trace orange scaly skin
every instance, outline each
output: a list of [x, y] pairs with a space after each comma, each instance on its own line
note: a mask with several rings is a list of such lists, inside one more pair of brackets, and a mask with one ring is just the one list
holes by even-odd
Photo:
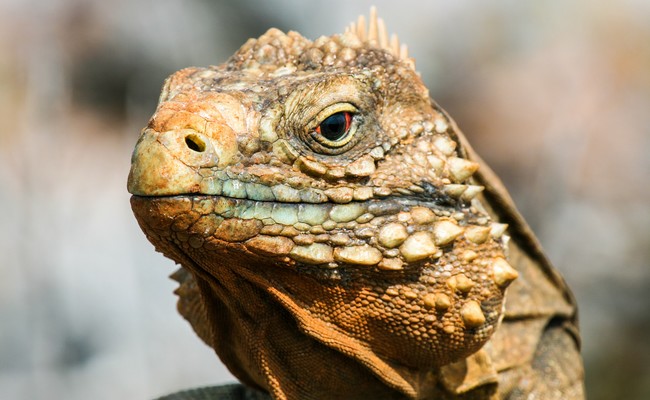
[[[133, 210], [144, 232], [158, 250], [183, 266], [175, 276], [179, 283], [179, 311], [242, 383], [279, 399], [489, 399], [504, 398], [583, 399], [582, 376], [574, 302], [567, 287], [545, 257], [534, 236], [516, 210], [499, 181], [471, 149], [451, 119], [431, 99], [404, 50], [386, 38], [383, 22], [372, 16], [368, 32], [363, 19], [343, 34], [310, 41], [294, 32], [285, 34], [273, 28], [258, 39], [251, 39], [224, 64], [207, 68], [188, 68], [173, 74], [164, 85], [158, 108], [135, 146], [128, 186]], [[216, 392], [204, 391], [203, 398], [214, 398]]]

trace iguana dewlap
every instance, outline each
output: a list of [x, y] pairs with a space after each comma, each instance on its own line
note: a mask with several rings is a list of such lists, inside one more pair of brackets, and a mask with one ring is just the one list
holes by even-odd
[[368, 31], [362, 18], [343, 34], [310, 41], [294, 32], [284, 33], [274, 29], [246, 43], [222, 66], [183, 69], [166, 80], [157, 109], [135, 147], [128, 184], [132, 207], [142, 229], [158, 250], [183, 266], [174, 276], [179, 282], [179, 311], [240, 381], [280, 399], [486, 399], [499, 398], [578, 399], [584, 396], [573, 299], [496, 177], [473, 152], [452, 120], [431, 100], [411, 61], [395, 39], [388, 41], [382, 21], [371, 16]]

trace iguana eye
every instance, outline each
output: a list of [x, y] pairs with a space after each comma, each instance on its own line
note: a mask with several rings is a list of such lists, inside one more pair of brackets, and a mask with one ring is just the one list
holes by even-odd
[[358, 121], [355, 116], [358, 112], [357, 108], [351, 104], [347, 103], [337, 103], [322, 110], [313, 120], [314, 121], [310, 135], [313, 140], [318, 144], [315, 150], [326, 153], [337, 152], [343, 151], [352, 140], [357, 130]]
[[352, 123], [352, 113], [347, 111], [343, 111], [331, 115], [321, 122], [319, 126], [316, 129], [316, 133], [320, 134], [329, 141], [336, 142], [344, 138], [349, 133]]

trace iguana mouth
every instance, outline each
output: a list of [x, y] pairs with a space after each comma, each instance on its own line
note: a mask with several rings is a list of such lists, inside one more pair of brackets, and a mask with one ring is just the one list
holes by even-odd
[[152, 196], [138, 195], [132, 197], [146, 199], [174, 199], [181, 200], [185, 198], [201, 199], [213, 202], [218, 209], [217, 214], [227, 218], [255, 219], [264, 220], [270, 218], [277, 223], [288, 225], [302, 222], [314, 226], [330, 220], [341, 223], [354, 221], [361, 222], [369, 218], [396, 214], [414, 207], [424, 207], [432, 210], [436, 215], [450, 217], [456, 212], [462, 212], [470, 206], [448, 196], [428, 199], [420, 196], [389, 196], [384, 198], [361, 201], [353, 201], [342, 204], [327, 201], [315, 203], [309, 202], [290, 202], [233, 197], [201, 193], [180, 193], [182, 194]]
[[423, 260], [440, 257], [444, 249], [457, 241], [456, 247], [462, 247], [461, 242], [473, 247], [492, 240], [497, 247], [506, 225], [492, 223], [471, 207], [441, 207], [434, 202], [399, 196], [340, 204], [330, 203], [290, 203], [241, 199], [214, 195], [186, 194], [182, 195], [150, 197], [133, 195], [132, 202], [136, 214], [147, 223], [152, 218], [160, 219], [152, 225], [161, 225], [160, 218], [168, 219], [165, 223], [174, 232], [185, 231], [183, 237], [191, 247], [198, 248], [214, 240], [243, 244], [248, 251], [266, 256], [287, 257], [294, 263], [316, 265], [329, 269], [345, 266], [374, 266], [381, 270], [402, 270], [410, 264]]

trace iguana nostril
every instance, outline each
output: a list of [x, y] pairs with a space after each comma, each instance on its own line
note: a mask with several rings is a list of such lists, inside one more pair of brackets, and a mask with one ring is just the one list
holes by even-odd
[[205, 143], [201, 138], [196, 135], [192, 134], [185, 136], [185, 142], [188, 147], [192, 150], [199, 153], [204, 152], [206, 148], [206, 144]]

